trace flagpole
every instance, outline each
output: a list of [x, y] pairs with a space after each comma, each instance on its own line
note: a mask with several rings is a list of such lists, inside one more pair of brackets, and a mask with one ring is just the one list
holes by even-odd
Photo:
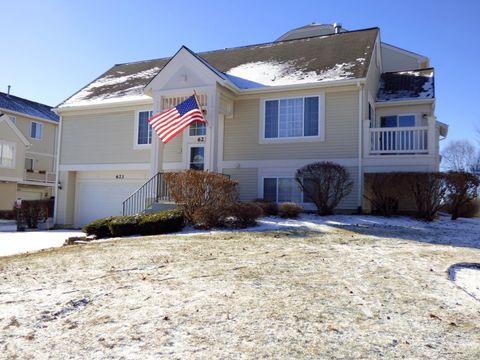
[[195, 90], [193, 90], [194, 96], [198, 107], [202, 113], [202, 115], [206, 124], [208, 124], [207, 120], [206, 119], [206, 118], [203, 113], [203, 109], [202, 109]]

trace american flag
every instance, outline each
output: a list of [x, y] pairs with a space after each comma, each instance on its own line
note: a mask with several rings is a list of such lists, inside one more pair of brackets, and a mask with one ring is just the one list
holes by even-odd
[[183, 102], [176, 106], [170, 109], [156, 115], [149, 119], [148, 121], [163, 143], [165, 144], [191, 124], [194, 122], [202, 122], [206, 123], [205, 119], [194, 95], [192, 95]]

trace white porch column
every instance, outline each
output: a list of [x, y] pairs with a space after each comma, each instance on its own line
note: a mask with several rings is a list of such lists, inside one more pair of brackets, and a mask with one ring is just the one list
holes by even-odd
[[[157, 134], [152, 130], [152, 134], [151, 151], [150, 158], [151, 176], [153, 176], [163, 169], [163, 151], [164, 145], [159, 139]], [[154, 92], [153, 95], [154, 99], [153, 110], [153, 114], [155, 115], [159, 113], [163, 110], [162, 103], [162, 98], [159, 93]]]
[[207, 133], [205, 147], [205, 157], [206, 161], [205, 165], [205, 169], [211, 171], [218, 171], [217, 153], [218, 151], [218, 143], [217, 139], [218, 135], [218, 122], [219, 104], [216, 87], [210, 87], [207, 91], [207, 114], [206, 119], [208, 123], [207, 126]]
[[371, 121], [369, 120], [364, 120], [363, 123], [363, 157], [366, 157], [370, 155], [371, 137], [370, 131], [370, 127]]
[[438, 141], [436, 138], [436, 116], [429, 116], [427, 117], [428, 127], [427, 141], [428, 145], [428, 154], [432, 156], [436, 154], [436, 141]]

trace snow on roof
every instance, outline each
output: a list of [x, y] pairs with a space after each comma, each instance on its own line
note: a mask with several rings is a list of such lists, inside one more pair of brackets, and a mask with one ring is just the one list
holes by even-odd
[[[152, 79], [161, 69], [155, 65], [155, 67], [135, 73], [125, 75], [125, 72], [118, 70], [111, 74], [106, 75], [91, 83], [73, 96], [64, 102], [63, 105], [89, 105], [99, 103], [110, 103], [122, 101], [127, 101], [143, 99], [149, 99], [149, 96], [143, 95], [144, 81]], [[102, 92], [101, 88], [108, 88], [109, 92]]]
[[382, 74], [380, 84], [379, 91], [377, 97], [377, 101], [394, 101], [420, 99], [433, 99], [435, 95], [434, 92], [434, 72], [432, 68], [417, 70], [386, 73]]
[[240, 65], [229, 70], [226, 74], [231, 81], [241, 89], [256, 88], [266, 86], [274, 86], [289, 85], [349, 79], [354, 78], [354, 74], [351, 70], [355, 65], [353, 62], [336, 64], [331, 68], [320, 71], [303, 71], [297, 68], [290, 62], [260, 62], [253, 62]]

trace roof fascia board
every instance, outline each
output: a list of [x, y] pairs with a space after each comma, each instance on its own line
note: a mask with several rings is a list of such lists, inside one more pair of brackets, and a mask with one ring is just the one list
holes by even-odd
[[80, 105], [62, 106], [58, 108], [53, 109], [58, 115], [71, 112], [94, 110], [98, 110], [111, 109], [117, 112], [122, 111], [126, 108], [135, 106], [150, 105], [150, 107], [153, 103], [153, 99], [149, 96], [148, 98], [142, 99], [112, 102], [108, 103], [100, 103], [84, 105]]
[[375, 102], [375, 107], [386, 107], [404, 105], [414, 105], [427, 104], [431, 104], [435, 102], [435, 99], [413, 99], [403, 100], [399, 99], [401, 100], [391, 100], [387, 101]]
[[2, 114], [1, 116], [0, 114], [0, 122], [5, 122], [17, 136], [24, 144], [26, 146], [30, 146], [31, 144], [28, 140], [20, 131], [16, 126], [6, 115]]
[[[30, 118], [37, 121], [42, 121], [56, 125], [58, 125], [58, 122], [51, 120], [23, 113], [15, 111], [5, 108], [0, 108], [0, 112], [10, 113], [20, 116]], [[51, 111], [55, 112], [53, 108]]]

